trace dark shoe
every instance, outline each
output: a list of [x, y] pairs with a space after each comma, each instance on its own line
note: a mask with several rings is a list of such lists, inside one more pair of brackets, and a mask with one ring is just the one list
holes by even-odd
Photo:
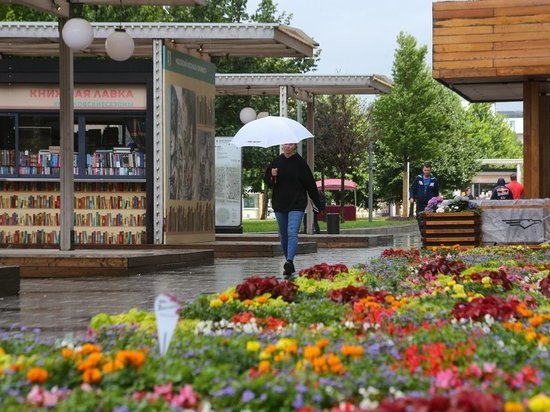
[[294, 265], [292, 260], [287, 260], [284, 264], [283, 266], [284, 272], [290, 275], [294, 273], [295, 271]]

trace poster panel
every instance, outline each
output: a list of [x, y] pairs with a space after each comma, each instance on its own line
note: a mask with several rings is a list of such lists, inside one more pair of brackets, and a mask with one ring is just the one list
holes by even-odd
[[163, 53], [165, 112], [164, 161], [165, 169], [165, 244], [176, 244], [209, 241], [215, 240], [214, 156], [215, 121], [214, 116], [215, 81], [215, 66], [210, 63], [165, 47]]
[[230, 143], [233, 137], [215, 137], [215, 200], [216, 204], [215, 223], [216, 227], [232, 227], [236, 228], [241, 226], [242, 218], [242, 199], [241, 195], [242, 189], [241, 166], [242, 166], [241, 149]]

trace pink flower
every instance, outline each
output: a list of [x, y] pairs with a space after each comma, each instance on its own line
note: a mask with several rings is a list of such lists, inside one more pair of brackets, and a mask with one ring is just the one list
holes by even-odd
[[478, 378], [481, 378], [482, 374], [483, 374], [481, 370], [477, 364], [473, 363], [467, 368], [466, 372], [467, 376], [474, 376]]
[[175, 395], [171, 402], [171, 406], [177, 406], [181, 407], [188, 408], [192, 407], [196, 405], [198, 401], [198, 397], [193, 390], [192, 385], [186, 384], [180, 389], [179, 393]]
[[448, 389], [452, 388], [452, 387], [456, 386], [457, 382], [455, 375], [452, 369], [447, 369], [441, 371], [436, 374], [435, 379], [435, 384], [434, 384], [437, 388]]
[[31, 390], [28, 394], [27, 397], [27, 401], [33, 405], [38, 406], [42, 405], [43, 399], [43, 395], [42, 390], [38, 385], [34, 385]]

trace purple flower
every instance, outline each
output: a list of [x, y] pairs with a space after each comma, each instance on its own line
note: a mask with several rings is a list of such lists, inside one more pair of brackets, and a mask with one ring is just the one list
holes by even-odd
[[296, 409], [298, 409], [302, 407], [304, 403], [303, 397], [301, 394], [297, 394], [294, 399], [292, 406]]
[[255, 398], [255, 395], [253, 391], [247, 389], [243, 392], [241, 400], [246, 403], [247, 402], [248, 402]]

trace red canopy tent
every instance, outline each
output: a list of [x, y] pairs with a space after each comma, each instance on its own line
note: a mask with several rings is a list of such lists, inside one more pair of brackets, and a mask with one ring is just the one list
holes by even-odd
[[[324, 179], [324, 186], [325, 190], [341, 190], [341, 179], [333, 178], [328, 179]], [[357, 184], [350, 180], [344, 180], [344, 190], [356, 190]], [[320, 190], [322, 187], [322, 180], [318, 180], [316, 183], [317, 186]]]
[[[356, 218], [356, 192], [357, 184], [350, 180], [344, 179], [344, 190], [354, 190], [354, 205], [348, 205], [344, 206], [344, 217], [348, 220], [355, 220]], [[341, 190], [341, 179], [335, 178], [328, 179], [324, 179], [324, 190], [328, 190], [337, 191]], [[340, 207], [336, 205], [327, 205], [325, 213], [337, 213]], [[317, 180], [316, 183], [318, 189], [321, 189], [323, 186], [323, 180]], [[324, 220], [324, 214], [320, 214], [319, 218]]]

